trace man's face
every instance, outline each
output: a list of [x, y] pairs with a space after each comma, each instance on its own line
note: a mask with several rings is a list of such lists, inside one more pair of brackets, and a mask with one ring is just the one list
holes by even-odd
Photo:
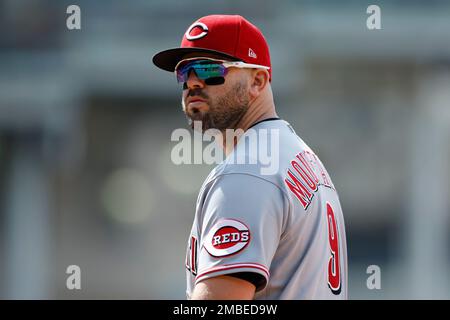
[[182, 106], [192, 128], [194, 128], [194, 121], [202, 121], [202, 131], [213, 128], [223, 131], [228, 128], [235, 128], [238, 122], [247, 111], [249, 107], [249, 94], [248, 90], [249, 82], [249, 77], [248, 70], [235, 68], [229, 68], [227, 73], [224, 78], [225, 80], [223, 84], [211, 85], [206, 84], [204, 80], [198, 78], [195, 72], [191, 71], [188, 78], [183, 87], [182, 102]]

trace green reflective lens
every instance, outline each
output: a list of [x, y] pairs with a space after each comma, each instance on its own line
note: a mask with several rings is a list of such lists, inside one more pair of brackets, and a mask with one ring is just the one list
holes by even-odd
[[227, 68], [223, 64], [209, 61], [210, 60], [202, 60], [198, 61], [194, 61], [187, 64], [177, 69], [176, 73], [177, 75], [177, 80], [179, 83], [186, 82], [189, 76], [191, 70], [193, 70], [199, 79], [205, 80], [210, 78], [219, 77], [224, 77], [227, 72]]

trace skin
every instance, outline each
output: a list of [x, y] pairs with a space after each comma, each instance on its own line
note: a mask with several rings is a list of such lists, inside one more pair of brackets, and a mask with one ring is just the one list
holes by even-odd
[[191, 299], [194, 300], [251, 300], [254, 298], [255, 290], [255, 286], [251, 283], [245, 280], [230, 276], [219, 276], [200, 281], [195, 287]]
[[[251, 69], [229, 68], [224, 84], [210, 86], [197, 77], [195, 73], [191, 72], [182, 95], [182, 109], [190, 120], [203, 120], [203, 131], [210, 128], [216, 128], [222, 132], [222, 145], [227, 155], [231, 152], [238, 138], [227, 142], [224, 132], [225, 128], [247, 130], [253, 123], [272, 117], [277, 117], [275, 109], [268, 71], [264, 69]], [[217, 300], [249, 300], [254, 298], [255, 292], [255, 287], [251, 282], [231, 276], [217, 276], [199, 282], [195, 287], [191, 296], [192, 300], [204, 300], [208, 299]], [[187, 103], [188, 98], [200, 98], [204, 101]], [[201, 54], [201, 57], [215, 57], [212, 55]], [[196, 57], [192, 54], [183, 58]]]
[[[204, 80], [199, 79], [194, 72], [191, 72], [186, 83], [186, 88], [183, 92], [182, 97], [182, 104], [183, 110], [188, 118], [192, 121], [203, 121], [203, 131], [211, 128], [215, 128], [221, 131], [222, 145], [227, 156], [231, 152], [238, 139], [231, 141], [226, 141], [225, 132], [227, 128], [236, 130], [240, 129], [244, 132], [253, 124], [258, 121], [277, 116], [275, 109], [268, 71], [264, 69], [255, 69], [229, 68], [225, 79], [225, 83], [220, 85], [207, 85]], [[200, 101], [188, 103], [187, 98], [194, 99], [201, 99], [205, 101]], [[215, 58], [213, 55], [201, 54], [201, 57], [208, 57]], [[192, 58], [191, 54], [183, 58]]]

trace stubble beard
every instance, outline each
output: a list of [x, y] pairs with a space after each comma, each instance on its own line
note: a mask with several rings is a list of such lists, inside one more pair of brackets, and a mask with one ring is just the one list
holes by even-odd
[[247, 85], [243, 82], [238, 82], [225, 94], [213, 100], [201, 92], [195, 92], [196, 95], [206, 99], [209, 106], [209, 110], [205, 112], [194, 108], [188, 111], [183, 100], [183, 110], [187, 117], [190, 126], [194, 130], [194, 121], [201, 121], [202, 125], [202, 133], [209, 129], [217, 129], [224, 133], [226, 129], [236, 129], [239, 122], [248, 110], [249, 106], [249, 99], [247, 93]]

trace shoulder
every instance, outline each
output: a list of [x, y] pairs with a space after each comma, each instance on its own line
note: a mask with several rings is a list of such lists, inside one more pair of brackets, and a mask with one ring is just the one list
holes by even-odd
[[267, 197], [270, 193], [279, 196], [283, 196], [284, 190], [278, 186], [278, 184], [266, 177], [249, 172], [241, 171], [234, 172], [227, 171], [219, 174], [210, 179], [204, 187], [204, 192], [220, 191], [221, 194], [228, 196], [243, 197], [247, 198], [264, 194]]

